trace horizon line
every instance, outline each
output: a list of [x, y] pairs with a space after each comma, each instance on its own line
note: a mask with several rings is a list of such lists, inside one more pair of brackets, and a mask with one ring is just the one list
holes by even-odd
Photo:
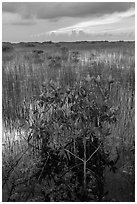
[[48, 42], [53, 43], [71, 43], [86, 42], [135, 42], [135, 40], [84, 40], [70, 41], [56, 41], [49, 40], [45, 41], [15, 41], [17, 42], [13, 41], [14, 42], [8, 41], [2, 41], [2, 43], [50, 43]]

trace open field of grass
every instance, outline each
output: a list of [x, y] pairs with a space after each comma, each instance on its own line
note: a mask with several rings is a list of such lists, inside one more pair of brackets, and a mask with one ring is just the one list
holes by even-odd
[[100, 42], [52, 43], [53, 42], [35, 43], [21, 43], [17, 44], [3, 43], [2, 70], [2, 87], [3, 129], [2, 136], [3, 142], [2, 146], [3, 154], [3, 201], [47, 201], [51, 202], [58, 201], [134, 201], [135, 197], [134, 187], [135, 139], [135, 42]]

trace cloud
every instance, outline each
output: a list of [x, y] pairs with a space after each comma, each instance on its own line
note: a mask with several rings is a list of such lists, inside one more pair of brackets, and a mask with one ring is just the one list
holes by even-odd
[[[3, 38], [8, 39], [15, 40], [19, 36], [24, 39], [31, 39], [32, 41], [37, 39], [41, 41], [45, 41], [46, 39], [58, 41], [71, 41], [80, 40], [105, 39], [109, 36], [116, 36], [124, 39], [126, 33], [133, 38], [134, 34], [135, 7], [135, 3], [131, 2], [65, 2], [2, 2], [2, 12], [3, 34]], [[15, 29], [15, 26], [20, 26], [19, 29]], [[25, 30], [25, 26], [28, 26]]]
[[84, 31], [88, 33], [91, 33], [96, 32], [96, 29], [102, 27], [100, 26], [104, 26], [103, 30], [104, 28], [108, 26], [106, 25], [113, 25], [115, 23], [122, 21], [123, 19], [127, 19], [133, 17], [135, 13], [135, 11], [134, 9], [130, 9], [124, 12], [117, 13], [117, 12], [110, 14], [105, 14], [104, 16], [93, 18], [90, 20], [81, 22], [71, 26], [65, 27], [55, 30], [53, 30], [47, 33], [49, 34], [53, 33], [53, 32], [57, 34], [66, 33], [72, 32], [74, 30], [78, 32], [80, 31]]
[[68, 33], [63, 33], [59, 35], [52, 33], [49, 35], [48, 35], [44, 33], [39, 34], [31, 36], [31, 40], [37, 41], [37, 40], [42, 42], [43, 41], [52, 41], [56, 42], [67, 41], [71, 42], [78, 41], [84, 41], [82, 40], [90, 41], [107, 40], [111, 41], [116, 40], [135, 40], [135, 36], [134, 31], [130, 30], [129, 29], [127, 33], [127, 31], [122, 29], [120, 32], [117, 30], [109, 30], [112, 32], [108, 32], [107, 30], [100, 32], [96, 33], [96, 35], [92, 33], [86, 33], [82, 31], [78, 32], [78, 33], [74, 31], [69, 35]]
[[33, 25], [37, 24], [36, 23], [35, 19], [22, 19], [22, 17], [18, 14], [16, 13], [4, 12], [2, 16], [2, 19], [3, 25], [30, 25], [28, 26]]
[[36, 22], [32, 21], [17, 21], [19, 22], [15, 22], [11, 23], [12, 25], [19, 26], [25, 26], [36, 25]]
[[33, 17], [40, 19], [52, 19], [56, 18], [57, 19], [61, 17], [79, 17], [96, 16], [100, 16], [106, 14], [110, 14], [116, 12], [123, 12], [127, 10], [132, 7], [133, 8], [135, 7], [135, 3], [131, 2], [65, 2], [39, 2], [41, 3], [36, 2], [30, 3], [32, 2], [3, 2], [2, 5], [2, 10], [3, 12], [7, 12], [19, 14], [22, 18], [35, 18]]

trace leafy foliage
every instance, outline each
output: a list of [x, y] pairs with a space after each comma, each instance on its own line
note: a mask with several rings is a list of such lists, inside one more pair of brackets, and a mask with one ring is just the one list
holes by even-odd
[[[2, 201], [30, 201], [34, 202], [59, 201], [104, 201], [108, 193], [103, 184], [109, 181], [108, 177], [113, 177], [112, 180], [115, 180], [114, 173], [120, 172], [126, 181], [129, 176], [133, 183], [134, 161], [134, 155], [130, 151], [134, 152], [134, 99], [135, 95], [134, 50], [134, 43], [129, 42], [107, 43], [109, 42], [81, 43], [80, 42], [67, 44], [63, 43], [35, 43], [15, 45], [14, 52], [3, 52], [3, 120], [6, 131], [10, 129], [10, 133], [6, 133], [6, 138], [3, 145], [3, 192], [6, 198]], [[15, 135], [13, 139], [13, 128], [19, 131], [20, 139]], [[107, 178], [104, 183], [104, 175], [108, 169]], [[129, 149], [128, 155], [126, 155], [127, 149]], [[110, 185], [107, 183], [109, 191]], [[85, 51], [85, 44], [87, 47]]]
[[[52, 81], [47, 85], [43, 85], [43, 91], [39, 99], [35, 104], [32, 114], [32, 124], [30, 134], [28, 140], [29, 143], [37, 141], [38, 146], [41, 146], [39, 152], [41, 159], [41, 163], [39, 167], [39, 170], [36, 175], [39, 182], [41, 182], [46, 179], [48, 183], [52, 181], [53, 189], [50, 193], [48, 202], [51, 198], [55, 201], [80, 201], [101, 200], [104, 195], [103, 188], [103, 172], [106, 165], [110, 166], [114, 165], [114, 160], [112, 165], [107, 154], [104, 150], [103, 145], [104, 138], [111, 134], [109, 129], [103, 132], [103, 123], [116, 123], [116, 111], [108, 102], [108, 94], [106, 98], [103, 92], [101, 85], [98, 79], [93, 78], [91, 82], [85, 80], [77, 84], [73, 87], [62, 88], [56, 83]], [[94, 96], [96, 91], [102, 98], [102, 103], [99, 103], [98, 98]], [[56, 194], [55, 189], [61, 197], [59, 199]], [[37, 145], [34, 147], [37, 152]], [[60, 193], [63, 189], [63, 195]]]

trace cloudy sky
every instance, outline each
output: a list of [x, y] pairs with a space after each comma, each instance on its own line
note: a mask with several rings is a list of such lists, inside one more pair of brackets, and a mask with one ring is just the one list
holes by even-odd
[[88, 40], [135, 40], [135, 4], [132, 2], [65, 2], [19, 2], [2, 2], [2, 40], [5, 41], [17, 42], [22, 41], [45, 41], [49, 40], [56, 41], [65, 41]]

